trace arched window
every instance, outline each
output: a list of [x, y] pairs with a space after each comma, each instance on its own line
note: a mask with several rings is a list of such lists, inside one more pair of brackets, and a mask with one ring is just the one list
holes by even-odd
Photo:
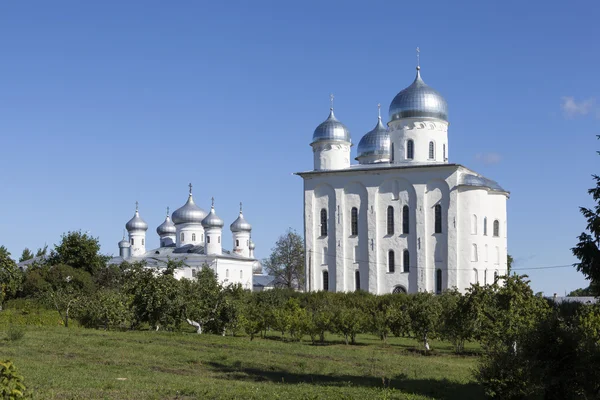
[[409, 140], [407, 141], [406, 152], [406, 158], [409, 159], [413, 159], [414, 157], [414, 144], [413, 140]]
[[239, 247], [239, 241], [240, 240], [236, 239], [235, 244], [236, 247]]
[[484, 270], [484, 285], [487, 285], [487, 270], [488, 269]]
[[486, 236], [487, 236], [487, 217], [484, 217], [483, 224], [483, 235]]
[[389, 235], [393, 235], [394, 233], [394, 209], [392, 206], [388, 206], [387, 211], [387, 234]]
[[394, 163], [394, 143], [391, 143], [390, 156], [390, 162], [393, 163]]
[[145, 245], [145, 241], [143, 237], [141, 240], [141, 245], [144, 246]]
[[321, 221], [321, 236], [327, 236], [327, 212], [325, 208], [321, 209], [320, 219]]
[[432, 141], [430, 142], [429, 143], [429, 159], [432, 160], [435, 158], [435, 151], [434, 142]]
[[351, 210], [351, 235], [353, 236], [358, 235], [358, 209], [354, 206]]
[[479, 282], [478, 275], [478, 271], [477, 269], [473, 269], [473, 283], [478, 284]]
[[472, 248], [471, 261], [473, 262], [477, 262], [478, 260], [478, 253], [477, 244], [472, 244]]
[[471, 234], [476, 235], [477, 233], [477, 216], [474, 214], [472, 217]]
[[218, 236], [218, 243], [221, 243], [220, 236]]
[[209, 245], [210, 242], [210, 237], [211, 236], [207, 235], [206, 240]]
[[443, 144], [443, 161], [446, 161], [447, 160], [446, 153], [446, 144]]
[[356, 291], [359, 291], [360, 289], [360, 274], [359, 270], [356, 270], [355, 273], [355, 285]]
[[388, 253], [388, 272], [392, 273], [395, 272], [395, 254], [393, 250], [390, 250]]
[[442, 208], [440, 204], [436, 204], [434, 208], [434, 232], [437, 233], [442, 233]]
[[406, 294], [407, 292], [405, 288], [401, 286], [395, 286], [392, 292], [394, 294]]
[[499, 222], [498, 220], [494, 220], [493, 225], [493, 236], [495, 237], [499, 237]]
[[436, 287], [436, 294], [441, 294], [442, 292], [442, 271], [441, 269], [437, 269], [436, 272], [436, 281], [435, 279]]
[[185, 237], [184, 232], [181, 232], [180, 237], [180, 241], [183, 242]]
[[327, 262], [328, 254], [327, 256], [328, 249], [329, 248], [325, 247], [324, 246], [323, 251], [322, 264], [327, 264]]
[[407, 205], [403, 206], [402, 217], [402, 224], [403, 234], [408, 234], [409, 232], [409, 208]]
[[192, 233], [192, 241], [195, 242], [196, 240], [196, 234], [194, 233]]
[[408, 273], [410, 269], [410, 257], [409, 252], [406, 248], [403, 253], [403, 272]]
[[325, 291], [329, 291], [329, 276], [328, 271], [323, 271], [323, 290]]
[[494, 271], [494, 281], [495, 283], [498, 278], [498, 271], [496, 271], [498, 270]]
[[131, 238], [131, 245], [134, 245], [134, 238]]

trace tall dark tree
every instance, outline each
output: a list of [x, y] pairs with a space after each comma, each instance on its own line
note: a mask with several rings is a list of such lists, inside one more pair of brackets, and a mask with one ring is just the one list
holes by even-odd
[[34, 258], [34, 256], [32, 252], [27, 248], [25, 248], [22, 253], [21, 257], [19, 258], [19, 262], [21, 262], [29, 260]]
[[22, 272], [18, 268], [16, 262], [11, 257], [10, 253], [5, 246], [0, 246], [0, 310], [2, 309], [2, 305], [6, 299], [14, 297], [21, 287], [23, 276]]
[[36, 252], [35, 257], [45, 257], [47, 253], [47, 249], [48, 247], [46, 243], [43, 248], [38, 248], [38, 250]]
[[98, 270], [106, 266], [109, 257], [100, 254], [100, 248], [99, 239], [88, 235], [79, 231], [74, 231], [62, 235], [60, 244], [56, 245], [54, 249], [49, 256], [48, 263], [52, 265], [65, 264], [72, 267], [85, 270], [93, 275]]
[[293, 289], [303, 288], [305, 279], [304, 267], [305, 263], [304, 248], [304, 244], [303, 240], [295, 231], [290, 228], [284, 235], [280, 236], [275, 245], [269, 258], [263, 261], [264, 267], [268, 274], [275, 277], [275, 285], [281, 287]]
[[[589, 189], [588, 192], [593, 198], [594, 204], [591, 208], [580, 207], [580, 211], [586, 220], [586, 231], [581, 234], [578, 238], [579, 242], [575, 247], [571, 249], [573, 253], [581, 262], [574, 264], [578, 271], [583, 273], [590, 282], [590, 289], [594, 291], [594, 295], [600, 295], [600, 176], [593, 173], [592, 177], [596, 184], [594, 188]], [[600, 135], [597, 135], [598, 139], [600, 139]]]

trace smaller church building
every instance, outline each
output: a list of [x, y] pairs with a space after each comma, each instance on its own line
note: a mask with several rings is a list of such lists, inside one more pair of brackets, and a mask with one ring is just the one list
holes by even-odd
[[[146, 250], [146, 233], [149, 225], [140, 216], [137, 201], [134, 217], [126, 223], [128, 237], [119, 242], [119, 256], [111, 259], [109, 264], [119, 264], [124, 261], [131, 262], [144, 261], [148, 267], [165, 268], [168, 260], [183, 261], [185, 266], [175, 271], [175, 278], [193, 278], [203, 266], [207, 265], [213, 269], [222, 284], [240, 284], [244, 289], [253, 290], [253, 269], [260, 269], [260, 263], [254, 256], [255, 245], [251, 239], [251, 226], [244, 218], [241, 202], [238, 218], [229, 225], [231, 235], [223, 236], [224, 221], [216, 213], [213, 200], [209, 213], [195, 204], [192, 193], [192, 185], [190, 184], [189, 196], [186, 203], [170, 215], [168, 208], [165, 220], [156, 229], [160, 242], [160, 247], [150, 250]], [[231, 240], [231, 250], [225, 250], [222, 243]]]

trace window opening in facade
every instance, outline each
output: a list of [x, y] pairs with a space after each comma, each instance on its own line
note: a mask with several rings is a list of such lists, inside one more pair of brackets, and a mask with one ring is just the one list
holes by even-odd
[[412, 140], [408, 140], [407, 143], [407, 151], [406, 158], [409, 159], [413, 159], [414, 157], [414, 143]]
[[351, 235], [353, 236], [358, 235], [358, 209], [354, 206], [351, 210]]
[[442, 233], [442, 208], [440, 204], [437, 204], [434, 208], [435, 225], [434, 228], [435, 233]]
[[408, 250], [406, 248], [403, 253], [403, 271], [406, 273], [408, 273], [410, 269], [410, 255]]
[[393, 250], [390, 250], [388, 253], [388, 272], [392, 273], [395, 272], [395, 254]]
[[329, 276], [328, 271], [323, 271], [323, 290], [325, 291], [329, 291]]
[[322, 209], [321, 212], [320, 216], [321, 222], [321, 236], [327, 236], [327, 213], [326, 209]]
[[406, 204], [403, 208], [402, 214], [403, 234], [408, 234], [409, 232], [409, 208]]
[[441, 269], [437, 269], [436, 272], [436, 294], [441, 294], [442, 292], [442, 271]]
[[393, 235], [394, 233], [394, 209], [392, 206], [388, 206], [387, 211], [387, 234], [389, 235]]

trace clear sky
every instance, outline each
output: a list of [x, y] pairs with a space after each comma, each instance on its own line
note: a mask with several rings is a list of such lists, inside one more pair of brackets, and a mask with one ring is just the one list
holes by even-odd
[[[291, 173], [312, 168], [311, 136], [314, 128], [328, 116], [329, 93], [335, 93], [336, 116], [350, 128], [354, 144], [376, 124], [378, 102], [385, 111], [395, 94], [414, 80], [415, 47], [421, 48], [422, 79], [442, 93], [450, 105], [449, 158], [495, 180], [512, 192], [508, 205], [508, 252], [514, 256], [516, 270], [574, 263], [570, 250], [585, 225], [577, 207], [590, 204], [591, 173], [599, 173], [600, 97], [599, 1], [582, 1], [362, 2], [158, 1], [0, 1], [0, 210], [0, 240], [17, 258], [25, 247], [35, 248], [59, 242], [62, 232], [80, 229], [100, 238], [103, 252], [115, 254], [126, 221], [132, 217], [137, 199], [142, 217], [149, 223], [148, 248], [159, 245], [155, 229], [163, 220], [167, 206], [174, 210], [187, 200], [187, 183], [193, 182], [195, 201], [208, 210], [211, 196], [216, 198], [216, 212], [229, 224], [236, 218], [239, 200], [251, 225], [258, 258], [267, 257], [278, 236], [291, 227], [302, 233], [302, 180]], [[588, 284], [573, 268], [527, 270], [535, 290], [560, 294]]]

